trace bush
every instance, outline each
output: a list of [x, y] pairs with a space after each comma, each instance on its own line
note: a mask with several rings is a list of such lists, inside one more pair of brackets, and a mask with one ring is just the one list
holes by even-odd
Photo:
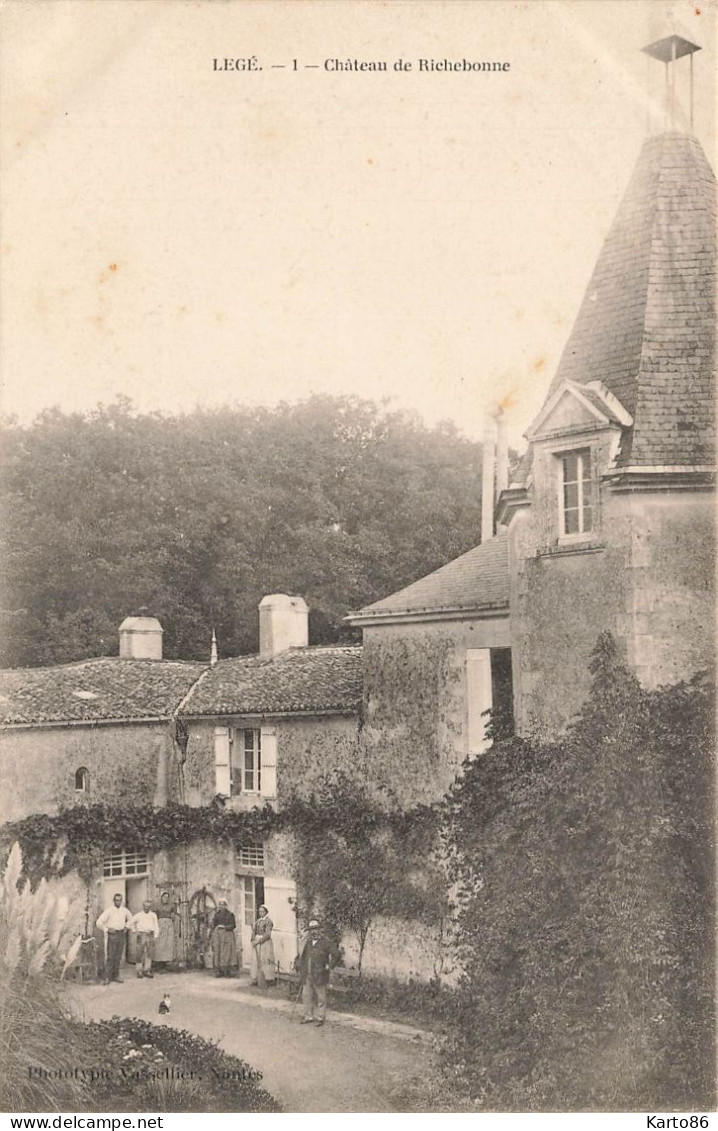
[[[68, 1018], [60, 996], [59, 979], [79, 946], [79, 939], [71, 944], [67, 924], [73, 920], [67, 899], [51, 895], [44, 880], [34, 892], [27, 881], [19, 888], [23, 862], [20, 847], [16, 843], [10, 852], [0, 886], [0, 1105], [4, 1111], [41, 1110], [49, 1105], [56, 1110], [72, 1110], [87, 1106], [88, 1093], [83, 1081], [74, 1079], [72, 1073], [81, 1053], [81, 1045], [67, 1028]], [[42, 1077], [32, 1072], [43, 1068], [48, 1075]]]
[[713, 1105], [713, 794], [712, 753], [714, 722], [712, 683], [705, 679], [652, 693], [642, 691], [632, 674], [617, 661], [611, 638], [603, 637], [594, 653], [592, 694], [565, 740], [546, 745], [515, 738], [497, 741], [483, 758], [469, 764], [448, 805], [447, 832], [460, 905], [455, 944], [462, 970], [454, 1029], [443, 1052], [447, 1074], [481, 1108], [499, 1110], [581, 1110], [701, 1109]]
[[94, 1111], [280, 1112], [281, 1108], [259, 1084], [262, 1075], [239, 1059], [226, 1053], [216, 1045], [186, 1031], [133, 1018], [126, 1019], [115, 1017], [110, 1020], [75, 1025], [85, 1043], [85, 1064], [96, 1069], [97, 1079], [92, 1083]]
[[367, 1007], [373, 1011], [385, 1014], [392, 1019], [415, 1024], [420, 1027], [424, 1025], [440, 1028], [450, 1024], [456, 1008], [455, 993], [436, 976], [428, 981], [415, 980], [411, 977], [405, 982], [390, 978], [377, 978], [369, 976], [340, 978], [335, 971], [333, 979], [335, 986], [333, 993], [338, 1009]]

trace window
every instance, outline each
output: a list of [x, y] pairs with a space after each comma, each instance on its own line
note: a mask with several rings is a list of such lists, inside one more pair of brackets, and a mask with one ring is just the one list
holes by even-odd
[[559, 458], [561, 465], [561, 491], [560, 504], [561, 526], [560, 532], [562, 536], [580, 535], [591, 531], [593, 527], [594, 495], [591, 473], [591, 454], [589, 449], [563, 453]]
[[84, 767], [79, 767], [75, 773], [75, 791], [85, 793], [89, 792], [89, 773], [88, 769]]
[[238, 846], [237, 853], [238, 861], [241, 866], [254, 867], [264, 867], [264, 847], [260, 844], [248, 844]]
[[242, 792], [261, 793], [261, 772], [262, 768], [261, 749], [261, 731], [257, 729], [248, 729], [235, 731], [232, 753], [231, 770], [231, 796], [237, 795]]
[[244, 922], [246, 926], [252, 926], [256, 920], [257, 914], [257, 909], [264, 904], [264, 882], [261, 877], [247, 876], [242, 877], [243, 891]]
[[260, 795], [268, 800], [274, 800], [277, 795], [277, 731], [272, 725], [260, 728], [232, 728], [224, 726], [214, 728], [215, 775], [215, 788], [218, 795], [240, 798], [243, 794]]
[[112, 877], [128, 875], [143, 875], [148, 873], [148, 863], [146, 851], [141, 850], [118, 850], [105, 858], [103, 868], [104, 877]]

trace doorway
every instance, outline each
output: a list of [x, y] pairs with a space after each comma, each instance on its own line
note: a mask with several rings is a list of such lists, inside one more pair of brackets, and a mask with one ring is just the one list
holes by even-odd
[[265, 903], [264, 877], [256, 875], [237, 875], [240, 898], [240, 924], [242, 951], [242, 965], [245, 969], [250, 967], [252, 929], [257, 917], [257, 909]]
[[[146, 852], [131, 850], [117, 850], [105, 859], [103, 867], [102, 900], [102, 910], [110, 906], [115, 894], [121, 895], [124, 904], [133, 915], [142, 910], [143, 901], [148, 897], [149, 866]], [[125, 959], [126, 963], [135, 963], [137, 959], [137, 935], [133, 932], [128, 932]]]

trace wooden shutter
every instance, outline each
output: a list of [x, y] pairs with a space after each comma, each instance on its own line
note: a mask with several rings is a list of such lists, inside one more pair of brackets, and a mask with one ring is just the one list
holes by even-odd
[[215, 780], [215, 793], [229, 797], [231, 794], [230, 757], [230, 733], [228, 727], [214, 727]]
[[262, 727], [261, 732], [261, 796], [269, 800], [276, 799], [277, 791], [277, 742], [276, 727]]
[[490, 649], [468, 649], [466, 659], [468, 734], [468, 754], [481, 753], [489, 744], [486, 738], [485, 731], [488, 718], [482, 713], [492, 707], [491, 656]]

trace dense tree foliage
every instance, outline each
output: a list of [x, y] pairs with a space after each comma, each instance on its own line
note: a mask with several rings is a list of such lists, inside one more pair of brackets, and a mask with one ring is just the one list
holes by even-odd
[[713, 940], [714, 936], [713, 684], [705, 678], [655, 692], [644, 691], [617, 658], [610, 637], [603, 637], [593, 657], [593, 691], [566, 739], [549, 745], [498, 736], [488, 754], [470, 764], [450, 800], [448, 829], [459, 902], [457, 943], [463, 974], [457, 997], [454, 1036], [447, 1047], [447, 1064], [460, 1093], [471, 1093], [480, 1107], [497, 1110], [711, 1110], [714, 1102]]
[[305, 596], [311, 609], [311, 642], [331, 642], [349, 636], [343, 615], [418, 578], [476, 544], [480, 527], [480, 449], [446, 424], [429, 430], [415, 417], [354, 398], [315, 397], [299, 404], [265, 408], [224, 408], [174, 417], [138, 414], [125, 399], [86, 415], [46, 411], [29, 427], [10, 422], [3, 429], [4, 470], [1, 501], [6, 537], [3, 567], [1, 666], [38, 665], [117, 653], [117, 626], [127, 614], [157, 615], [163, 625], [166, 657], [205, 659], [213, 625], [217, 631], [222, 656], [257, 650], [257, 604], [267, 592], [287, 591]]

